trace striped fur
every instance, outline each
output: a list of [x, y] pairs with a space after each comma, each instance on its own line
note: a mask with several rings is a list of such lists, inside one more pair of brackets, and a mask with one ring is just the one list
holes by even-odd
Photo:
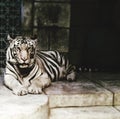
[[6, 63], [6, 69], [4, 81], [6, 86], [11, 89], [12, 89], [13, 93], [17, 95], [24, 95], [28, 93], [34, 93], [34, 94], [38, 93], [42, 93], [42, 89], [45, 87], [50, 85], [51, 83], [51, 81], [59, 80], [65, 78], [68, 80], [74, 80], [75, 78], [75, 67], [69, 64], [69, 63], [68, 59], [67, 59], [57, 51], [37, 51], [36, 48], [36, 39], [34, 39], [34, 40], [29, 37], [17, 37], [14, 39], [12, 39], [8, 34], [8, 40], [11, 42], [10, 45], [7, 50], [6, 57], [7, 58]]

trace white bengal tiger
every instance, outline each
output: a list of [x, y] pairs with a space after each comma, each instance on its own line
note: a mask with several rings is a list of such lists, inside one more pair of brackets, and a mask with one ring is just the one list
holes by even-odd
[[4, 83], [8, 88], [12, 90], [14, 94], [19, 95], [24, 95], [29, 93], [33, 94], [37, 94], [42, 93], [42, 91], [43, 89], [51, 84], [51, 81], [58, 80], [64, 78], [65, 78], [68, 80], [74, 80], [76, 75], [75, 71], [75, 67], [69, 64], [69, 61], [57, 51], [39, 51], [39, 52], [36, 50], [37, 40], [36, 38], [26, 37], [18, 36], [15, 38], [11, 38], [9, 34], [7, 38], [9, 40], [10, 44], [7, 50], [6, 57], [6, 68], [4, 78]]

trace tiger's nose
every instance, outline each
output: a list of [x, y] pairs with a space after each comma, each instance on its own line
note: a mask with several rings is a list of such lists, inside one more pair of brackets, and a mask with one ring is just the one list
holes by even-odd
[[27, 56], [27, 52], [25, 51], [24, 50], [21, 54], [21, 59], [24, 61], [26, 61], [28, 57]]
[[27, 57], [22, 57], [21, 59], [24, 61], [28, 60], [27, 59]]

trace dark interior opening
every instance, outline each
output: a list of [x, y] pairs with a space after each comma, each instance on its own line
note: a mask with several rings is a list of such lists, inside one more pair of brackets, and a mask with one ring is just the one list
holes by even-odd
[[70, 48], [69, 46], [70, 54], [70, 58], [73, 63], [80, 67], [84, 67], [96, 69], [104, 71], [119, 71], [120, 69], [120, 45], [119, 47], [120, 41], [120, 1], [118, 0], [72, 0], [71, 3], [71, 20], [70, 41]]

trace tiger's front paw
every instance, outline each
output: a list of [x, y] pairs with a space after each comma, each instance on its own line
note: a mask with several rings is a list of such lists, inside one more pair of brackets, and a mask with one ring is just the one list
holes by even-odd
[[31, 94], [39, 94], [43, 93], [42, 88], [38, 86], [34, 85], [32, 85], [28, 88], [28, 92]]
[[15, 89], [13, 89], [13, 93], [16, 95], [21, 96], [28, 94], [28, 92], [27, 88], [23, 87], [19, 87]]

